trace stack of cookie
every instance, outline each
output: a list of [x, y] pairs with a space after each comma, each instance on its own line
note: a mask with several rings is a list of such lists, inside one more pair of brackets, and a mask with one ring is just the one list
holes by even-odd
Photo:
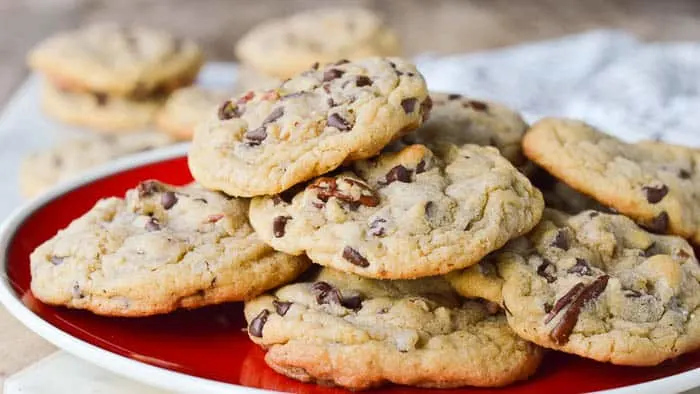
[[343, 59], [356, 59], [373, 56], [397, 56], [400, 52], [399, 39], [377, 14], [365, 8], [322, 8], [301, 12], [285, 17], [267, 20], [252, 29], [237, 42], [235, 52], [240, 62], [237, 78], [238, 90], [244, 92], [249, 90], [274, 88], [283, 80], [294, 76], [307, 69], [309, 65], [318, 62], [323, 64]]
[[[404, 59], [377, 57], [315, 65], [271, 89], [251, 91], [222, 103], [216, 114], [196, 128], [188, 163], [198, 185], [175, 187], [152, 181], [141, 183], [123, 199], [107, 198], [39, 248], [31, 256], [32, 292], [45, 303], [86, 309], [109, 316], [139, 316], [244, 299], [249, 338], [266, 349], [266, 363], [277, 372], [299, 380], [362, 389], [392, 383], [425, 387], [501, 386], [533, 376], [543, 357], [545, 347], [621, 365], [653, 365], [694, 349], [700, 341], [700, 328], [695, 312], [700, 304], [700, 266], [688, 241], [700, 243], [698, 224], [700, 186], [699, 151], [658, 143], [626, 144], [575, 121], [546, 119], [529, 128], [519, 115], [506, 107], [453, 94], [429, 93], [420, 72]], [[531, 172], [532, 182], [520, 169], [535, 167], [526, 157], [542, 168]]]

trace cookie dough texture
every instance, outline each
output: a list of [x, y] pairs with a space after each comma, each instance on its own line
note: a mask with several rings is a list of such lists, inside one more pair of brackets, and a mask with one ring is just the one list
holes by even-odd
[[61, 33], [51, 37], [40, 43], [29, 53], [28, 62], [32, 68], [44, 74], [55, 84], [69, 90], [94, 92], [118, 96], [139, 97], [150, 96], [156, 93], [165, 94], [179, 87], [189, 85], [195, 78], [203, 62], [202, 54], [197, 45], [189, 40], [176, 38], [162, 31], [139, 27], [126, 27], [113, 24], [96, 24], [73, 31]]
[[32, 153], [25, 157], [22, 163], [19, 176], [21, 193], [27, 197], [34, 197], [57, 183], [71, 179], [87, 170], [110, 161], [124, 156], [165, 146], [174, 142], [171, 138], [160, 133], [149, 132], [110, 136], [104, 135], [74, 138], [59, 142], [50, 148]]
[[223, 102], [229, 97], [224, 93], [206, 89], [198, 86], [192, 86], [175, 91], [167, 100], [164, 106], [158, 113], [156, 119], [156, 124], [159, 129], [179, 140], [191, 140], [195, 126], [200, 123], [215, 115], [219, 106]]
[[282, 79], [291, 77], [305, 70], [316, 61], [323, 64], [345, 59], [353, 60], [376, 56], [395, 56], [400, 54], [398, 38], [384, 23], [379, 16], [368, 10], [360, 8], [323, 8], [299, 13], [286, 17], [268, 20], [255, 27], [239, 40], [235, 49], [236, 54], [243, 63], [263, 74]]
[[508, 327], [502, 313], [490, 315], [482, 302], [461, 300], [442, 278], [428, 278], [412, 281], [383, 281], [368, 279], [329, 269], [324, 269], [307, 281], [288, 285], [246, 303], [245, 314], [249, 324], [248, 333], [253, 341], [268, 349], [265, 360], [276, 371], [298, 380], [339, 386], [355, 390], [365, 389], [389, 383], [426, 387], [445, 388], [469, 385], [485, 387], [503, 386], [533, 375], [543, 355], [539, 348], [517, 337]]
[[294, 185], [330, 171], [347, 162], [374, 156], [394, 139], [419, 126], [430, 111], [430, 102], [424, 80], [412, 64], [397, 58], [369, 58], [354, 62], [341, 62], [321, 68], [313, 68], [281, 84], [277, 89], [248, 93], [221, 105], [218, 118], [197, 127], [189, 155], [189, 165], [195, 179], [207, 188], [223, 191], [230, 195], [246, 197], [278, 193]]
[[653, 231], [678, 235], [700, 245], [700, 174], [698, 170], [700, 159], [700, 151], [685, 147], [650, 141], [628, 144], [577, 121], [551, 118], [538, 121], [526, 135], [523, 142], [524, 151], [529, 158], [574, 189], [592, 197], [604, 205], [632, 218], [640, 224]]
[[429, 146], [442, 143], [449, 143], [457, 145], [472, 144], [497, 147], [500, 153], [515, 165], [520, 165], [525, 161], [521, 149], [522, 138], [528, 126], [519, 114], [505, 106], [497, 103], [478, 100], [457, 94], [430, 92], [433, 106], [428, 120], [418, 129], [402, 137], [401, 141], [405, 144], [423, 144]]
[[42, 88], [42, 108], [46, 114], [62, 122], [88, 128], [94, 131], [116, 134], [143, 130], [152, 123], [164, 102], [164, 98], [152, 98], [140, 100], [125, 99], [121, 97], [64, 90], [47, 83]]
[[413, 145], [394, 153], [384, 153], [376, 158], [355, 162], [348, 171], [315, 179], [295, 195], [291, 193], [252, 199], [250, 215], [252, 224], [260, 236], [276, 249], [295, 255], [306, 253], [316, 263], [367, 277], [386, 279], [408, 279], [442, 274], [472, 265], [513, 238], [528, 232], [540, 219], [544, 204], [540, 192], [493, 147], [444, 145], [442, 150], [434, 152], [421, 145]]
[[248, 201], [205, 190], [195, 185], [177, 187], [147, 180], [128, 192], [125, 199], [109, 198], [101, 200], [88, 212], [35, 250], [31, 255], [32, 293], [44, 303], [88, 310], [98, 314], [113, 316], [144, 316], [170, 312], [178, 308], [193, 308], [230, 301], [238, 301], [253, 297], [269, 289], [288, 282], [308, 267], [308, 259], [276, 252], [260, 240], [249, 225], [247, 219]]
[[691, 246], [680, 237], [649, 234], [625, 216], [588, 211], [572, 216], [553, 210], [546, 210], [542, 222], [527, 236], [512, 242], [495, 256], [503, 282], [503, 302], [511, 328], [520, 336], [542, 346], [614, 364], [643, 366], [654, 365], [700, 347], [700, 324], [697, 312], [700, 304], [700, 267]]

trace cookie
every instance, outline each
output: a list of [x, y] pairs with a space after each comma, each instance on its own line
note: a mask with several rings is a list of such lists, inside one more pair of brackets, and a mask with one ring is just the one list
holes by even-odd
[[458, 294], [467, 298], [480, 298], [494, 303], [503, 306], [502, 292], [503, 280], [500, 276], [494, 260], [488, 255], [478, 263], [467, 268], [460, 270], [450, 272], [445, 277]]
[[264, 74], [245, 64], [241, 64], [237, 69], [235, 88], [236, 93], [242, 94], [252, 90], [263, 90], [272, 89], [278, 86], [284, 80]]
[[394, 139], [419, 126], [429, 113], [430, 102], [424, 80], [412, 64], [397, 58], [369, 58], [354, 62], [343, 61], [321, 68], [315, 67], [283, 83], [273, 90], [252, 92], [224, 103], [219, 109], [218, 118], [199, 126], [196, 130], [189, 156], [189, 165], [195, 179], [207, 188], [223, 191], [230, 195], [247, 197], [279, 193], [299, 183], [335, 169], [344, 163], [373, 156]]
[[203, 62], [202, 53], [196, 44], [189, 40], [176, 38], [162, 31], [140, 27], [125, 27], [114, 24], [98, 24], [72, 31], [61, 33], [47, 39], [35, 47], [29, 55], [28, 62], [33, 69], [42, 73], [54, 84], [66, 90], [136, 98], [166, 94], [180, 87], [190, 85], [195, 78]]
[[261, 237], [276, 249], [295, 255], [306, 253], [316, 263], [367, 277], [386, 279], [409, 279], [442, 274], [472, 265], [513, 238], [529, 231], [540, 219], [544, 204], [540, 192], [493, 147], [444, 145], [444, 150], [432, 152], [423, 145], [412, 145], [399, 152], [387, 152], [376, 158], [353, 163], [351, 168], [338, 174], [317, 178], [296, 195], [290, 193], [253, 199], [250, 213], [251, 223]]
[[127, 155], [169, 145], [174, 142], [171, 138], [160, 133], [149, 132], [110, 136], [94, 136], [65, 140], [45, 150], [32, 153], [25, 157], [21, 166], [19, 176], [21, 193], [28, 197], [35, 196], [57, 183], [71, 179], [89, 169]]
[[378, 15], [369, 10], [360, 8], [326, 8], [306, 11], [282, 18], [270, 19], [256, 26], [240, 39], [234, 49], [241, 62], [263, 74], [282, 79], [291, 77], [305, 70], [314, 62], [329, 63], [344, 59], [354, 60], [374, 56], [395, 56], [400, 54], [398, 39], [394, 32], [387, 27]]
[[249, 225], [247, 218], [248, 200], [233, 198], [192, 185], [178, 187], [147, 180], [127, 192], [125, 199], [109, 198], [98, 201], [92, 209], [36, 249], [30, 256], [32, 294], [44, 303], [88, 310], [101, 315], [118, 316], [144, 316], [170, 312], [178, 308], [193, 308], [230, 301], [241, 301], [288, 282], [305, 270], [310, 262], [304, 257], [294, 257], [277, 252], [262, 242]]
[[215, 114], [219, 105], [227, 99], [227, 95], [222, 92], [218, 92], [195, 86], [176, 90], [167, 100], [164, 106], [158, 113], [156, 119], [156, 126], [161, 130], [180, 140], [190, 140], [194, 132], [194, 129], [197, 124], [204, 121]]
[[521, 165], [525, 161], [521, 149], [522, 138], [528, 126], [519, 114], [505, 106], [497, 103], [476, 100], [456, 94], [430, 92], [433, 105], [428, 121], [418, 129], [402, 137], [401, 141], [405, 144], [423, 144], [429, 146], [439, 143], [449, 143], [457, 145], [472, 144], [496, 147], [502, 155], [516, 165]]
[[115, 134], [143, 130], [152, 123], [157, 113], [163, 104], [164, 98], [157, 98], [138, 100], [125, 99], [120, 97], [63, 90], [47, 83], [42, 88], [42, 94], [41, 98], [42, 108], [46, 114], [62, 122], [88, 128], [95, 131]]
[[503, 304], [506, 309], [509, 324], [518, 335], [542, 346], [613, 364], [642, 366], [654, 365], [700, 347], [700, 315], [696, 315], [700, 301], [700, 267], [691, 246], [681, 237], [657, 235], [645, 231], [625, 216], [588, 211], [572, 216], [553, 210], [546, 210], [541, 223], [529, 235], [509, 244], [505, 251], [497, 253], [498, 270], [503, 279]]
[[443, 388], [466, 386], [494, 387], [506, 385], [532, 376], [541, 361], [542, 353], [539, 348], [519, 338], [509, 329], [502, 313], [492, 314], [481, 302], [461, 300], [443, 279], [438, 277], [409, 281], [383, 281], [364, 278], [326, 268], [304, 282], [291, 284], [247, 302], [244, 311], [249, 324], [248, 333], [251, 339], [268, 350], [264, 361], [277, 372], [298, 380], [339, 386], [354, 390], [360, 390], [391, 383], [424, 387]]
[[697, 170], [700, 160], [700, 151], [685, 147], [650, 141], [629, 144], [601, 132], [584, 123], [571, 120], [550, 118], [538, 121], [524, 137], [523, 146], [525, 154], [532, 160], [572, 188], [595, 199], [602, 204], [630, 217], [651, 231], [679, 235], [700, 245], [700, 174]]

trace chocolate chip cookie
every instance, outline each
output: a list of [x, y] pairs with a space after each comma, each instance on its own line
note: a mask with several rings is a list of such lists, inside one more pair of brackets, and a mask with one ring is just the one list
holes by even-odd
[[510, 239], [527, 232], [539, 221], [544, 205], [541, 193], [493, 147], [444, 145], [434, 152], [422, 145], [412, 145], [398, 152], [388, 152], [372, 159], [355, 162], [349, 170], [315, 179], [299, 191], [295, 190], [275, 196], [255, 198], [251, 204], [250, 219], [257, 233], [274, 248], [295, 255], [307, 253], [315, 263], [368, 277], [386, 279], [409, 279], [442, 274], [474, 264], [489, 253], [501, 247]]
[[89, 169], [127, 155], [162, 147], [174, 143], [173, 139], [160, 133], [149, 132], [118, 135], [104, 135], [75, 138], [62, 141], [48, 149], [32, 153], [24, 158], [19, 176], [21, 193], [27, 197], [35, 196], [57, 183], [71, 179]]
[[180, 140], [190, 140], [194, 132], [194, 129], [197, 124], [216, 114], [218, 106], [228, 98], [225, 93], [206, 89], [198, 86], [192, 86], [175, 91], [167, 100], [164, 106], [158, 113], [156, 117], [156, 126], [161, 130]]
[[502, 297], [509, 324], [518, 335], [542, 346], [606, 362], [623, 365], [654, 365], [700, 347], [700, 315], [696, 315], [700, 301], [700, 267], [691, 246], [681, 237], [656, 235], [645, 231], [625, 216], [588, 211], [572, 216], [546, 209], [542, 221], [530, 234], [511, 243], [495, 256], [503, 283]]
[[43, 41], [29, 53], [28, 62], [32, 68], [44, 74], [51, 83], [66, 90], [132, 98], [140, 98], [166, 94], [179, 87], [191, 84], [198, 72], [203, 60], [201, 52], [196, 44], [189, 40], [176, 38], [163, 31], [140, 27], [126, 27], [113, 24], [98, 24], [76, 30], [58, 34]]
[[438, 93], [430, 92], [433, 105], [429, 120], [418, 129], [401, 138], [402, 142], [406, 144], [423, 144], [429, 146], [436, 143], [451, 143], [456, 145], [471, 144], [496, 147], [502, 155], [516, 165], [521, 165], [525, 161], [521, 149], [522, 138], [528, 126], [519, 114], [505, 106], [497, 103], [477, 100], [457, 94]]
[[523, 142], [524, 152], [529, 158], [574, 189], [592, 197], [602, 204], [630, 217], [651, 231], [679, 235], [700, 245], [700, 173], [697, 169], [700, 165], [700, 151], [685, 147], [650, 141], [629, 144], [601, 132], [581, 122], [571, 120], [550, 118], [537, 122], [525, 136]]
[[189, 154], [189, 165], [195, 179], [206, 187], [222, 191], [235, 196], [254, 196], [279, 193], [299, 183], [328, 172], [347, 162], [373, 156], [394, 139], [419, 126], [430, 111], [430, 102], [424, 80], [412, 64], [397, 58], [369, 58], [354, 62], [342, 61], [322, 67], [315, 66], [303, 73], [281, 84], [277, 89], [247, 93], [220, 106], [217, 119], [201, 125], [196, 129], [192, 147]]
[[295, 257], [276, 252], [261, 241], [247, 221], [248, 201], [205, 190], [195, 185], [176, 187], [153, 181], [145, 181], [127, 192], [125, 199], [109, 198], [101, 200], [89, 211], [31, 253], [31, 288], [34, 296], [45, 303], [89, 310], [97, 314], [113, 316], [144, 316], [170, 312], [178, 308], [193, 308], [230, 301], [243, 300], [290, 281], [306, 269], [309, 263], [305, 257]]
[[379, 281], [325, 268], [306, 281], [285, 286], [271, 293], [246, 302], [245, 311], [250, 339], [269, 350], [264, 358], [268, 365], [278, 372], [298, 380], [361, 390], [389, 383], [438, 388], [466, 386], [497, 387], [527, 378], [535, 372], [542, 358], [541, 349], [519, 338], [509, 329], [502, 313], [491, 314], [482, 302], [461, 300], [444, 280], [438, 277], [409, 281]]
[[238, 41], [235, 50], [236, 54], [243, 64], [265, 74], [282, 79], [291, 77], [305, 70], [314, 62], [327, 63], [334, 62], [340, 59], [358, 59], [375, 56], [398, 56], [400, 51], [397, 35], [384, 24], [381, 18], [370, 10], [359, 8], [323, 8], [301, 12], [290, 16], [268, 20], [256, 26]]

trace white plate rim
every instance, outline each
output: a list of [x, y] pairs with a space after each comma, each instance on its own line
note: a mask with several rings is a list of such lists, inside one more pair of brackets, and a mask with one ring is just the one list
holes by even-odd
[[[213, 380], [197, 377], [151, 365], [111, 352], [74, 337], [45, 321], [25, 306], [15, 293], [5, 272], [8, 264], [6, 252], [9, 244], [14, 235], [27, 218], [40, 208], [62, 195], [84, 185], [120, 172], [185, 155], [190, 147], [187, 142], [169, 147], [127, 156], [90, 171], [80, 178], [63, 183], [53, 188], [42, 196], [15, 210], [0, 226], [0, 268], [2, 275], [0, 282], [0, 301], [12, 315], [32, 331], [56, 346], [80, 358], [125, 377], [143, 382], [149, 385], [176, 392], [219, 393], [275, 393], [273, 391], [220, 382]], [[638, 384], [597, 392], [603, 394], [657, 393], [662, 392], [681, 392], [700, 386], [700, 367], [682, 373]]]

